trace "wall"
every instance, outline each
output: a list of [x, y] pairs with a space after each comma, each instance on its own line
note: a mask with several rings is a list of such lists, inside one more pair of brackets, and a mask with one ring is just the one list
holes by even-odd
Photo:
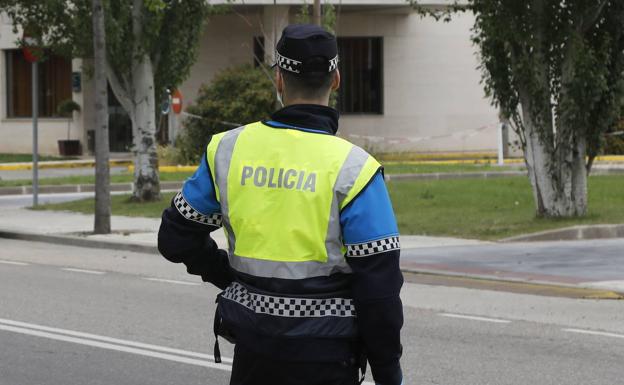
[[469, 39], [469, 33], [473, 20], [472, 15], [459, 15], [450, 23], [439, 22], [413, 14], [372, 14], [361, 12], [342, 14], [339, 36], [384, 36], [384, 115], [346, 115], [341, 118], [342, 135], [374, 151], [465, 152], [495, 151], [497, 147], [497, 112], [484, 97], [474, 49]]
[[260, 26], [261, 14], [241, 11], [241, 15], [219, 15], [211, 17], [206, 26], [200, 41], [200, 47], [197, 61], [191, 69], [189, 78], [179, 87], [184, 99], [184, 108], [196, 98], [200, 85], [209, 83], [216, 73], [226, 68], [246, 63], [253, 64], [253, 37], [263, 35]]

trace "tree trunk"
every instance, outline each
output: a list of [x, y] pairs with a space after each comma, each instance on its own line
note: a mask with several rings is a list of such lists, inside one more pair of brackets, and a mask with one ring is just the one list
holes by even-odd
[[585, 215], [587, 210], [587, 174], [585, 162], [586, 145], [584, 140], [563, 129], [559, 128], [557, 135], [558, 142], [556, 147], [547, 142], [552, 138], [543, 132], [552, 131], [553, 120], [544, 120], [552, 126], [539, 130], [534, 122], [538, 120], [531, 115], [530, 102], [523, 98], [522, 109], [526, 142], [525, 155], [525, 160], [536, 206], [536, 214], [540, 217], [561, 218]]
[[158, 169], [158, 162], [156, 136], [154, 80], [152, 64], [146, 54], [142, 61], [135, 66], [135, 71], [133, 75], [134, 90], [135, 90], [132, 118], [135, 157], [134, 186], [133, 199], [140, 201], [152, 201], [161, 199]]
[[134, 184], [133, 199], [140, 201], [152, 201], [161, 199], [160, 190], [156, 141], [156, 127], [155, 118], [156, 114], [154, 80], [154, 70], [152, 62], [148, 54], [139, 46], [143, 38], [144, 19], [143, 21], [144, 0], [133, 0], [133, 7], [132, 11], [134, 40], [138, 47], [134, 50], [137, 54], [133, 57], [132, 72], [132, 84], [133, 88], [132, 103], [130, 114], [133, 126], [135, 159]]
[[321, 24], [321, 5], [320, 0], [314, 0], [313, 7], [313, 23], [320, 26]]
[[109, 152], [108, 107], [106, 64], [106, 54], [104, 12], [101, 0], [93, 0], [92, 4], [93, 14], [94, 70], [95, 92], [95, 158], [96, 162], [95, 197], [95, 209], [94, 234], [107, 234], [111, 232], [111, 208], [110, 185]]

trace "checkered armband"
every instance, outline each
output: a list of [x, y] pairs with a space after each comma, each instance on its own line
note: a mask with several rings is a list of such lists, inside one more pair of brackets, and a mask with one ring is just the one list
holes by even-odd
[[347, 250], [346, 257], [363, 257], [377, 254], [389, 251], [395, 250], [399, 250], [400, 246], [399, 237], [395, 236], [359, 244], [346, 244]]
[[218, 213], [207, 215], [202, 214], [193, 208], [186, 200], [181, 191], [174, 197], [174, 204], [180, 214], [189, 220], [203, 224], [218, 227], [222, 227], [222, 215]]

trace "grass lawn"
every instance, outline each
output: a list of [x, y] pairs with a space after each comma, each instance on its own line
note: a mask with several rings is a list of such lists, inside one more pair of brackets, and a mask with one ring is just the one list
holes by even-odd
[[[0, 163], [6, 163], [27, 162], [32, 162], [32, 154], [12, 154], [0, 153]], [[69, 160], [78, 159], [75, 157], [71, 157], [49, 156], [41, 156], [40, 154], [39, 159], [41, 161]]]
[[445, 236], [494, 240], [522, 234], [577, 225], [624, 223], [624, 176], [596, 176], [589, 179], [589, 212], [586, 217], [562, 220], [541, 219], [534, 216], [534, 204], [530, 185], [527, 179], [522, 177], [483, 181], [474, 179], [434, 181], [398, 181], [388, 184], [401, 233], [408, 234]]
[[[484, 164], [433, 164], [411, 163], [398, 163], [391, 162], [384, 164], [386, 174], [421, 173], [438, 173], [469, 172], [488, 172], [518, 170], [518, 167], [508, 166], [500, 166]], [[93, 176], [68, 176], [70, 177], [47, 178], [40, 179], [39, 185], [61, 185], [84, 184], [94, 184], [95, 180]], [[192, 175], [192, 172], [161, 172], [160, 177], [162, 181], [183, 181]], [[31, 186], [32, 180], [0, 180], [0, 187]], [[125, 174], [111, 175], [111, 183], [128, 183], [133, 181], [133, 177], [131, 173], [123, 173]]]
[[[595, 176], [590, 179], [590, 210], [588, 216], [581, 219], [559, 220], [535, 219], [532, 193], [528, 182], [525, 177], [487, 180], [475, 179], [428, 181], [396, 181], [388, 183], [401, 233], [406, 234], [460, 237], [493, 240], [526, 233], [581, 224], [624, 223], [624, 176]], [[130, 203], [127, 196], [113, 196], [113, 214], [135, 216], [160, 217], [162, 210], [167, 207], [173, 194], [166, 194], [161, 202], [145, 204]], [[70, 210], [86, 213], [93, 213], [93, 199], [81, 201], [41, 206], [41, 209]]]

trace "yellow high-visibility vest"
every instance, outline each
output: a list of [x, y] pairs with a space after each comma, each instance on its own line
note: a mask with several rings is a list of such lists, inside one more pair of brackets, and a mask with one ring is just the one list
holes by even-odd
[[256, 276], [295, 279], [329, 275], [338, 272], [351, 272], [344, 258], [345, 250], [341, 234], [340, 213], [366, 186], [380, 168], [380, 164], [361, 148], [333, 135], [308, 132], [296, 129], [276, 128], [258, 122], [213, 136], [208, 146], [206, 155], [223, 216], [223, 221], [229, 244], [230, 265], [238, 271]]

